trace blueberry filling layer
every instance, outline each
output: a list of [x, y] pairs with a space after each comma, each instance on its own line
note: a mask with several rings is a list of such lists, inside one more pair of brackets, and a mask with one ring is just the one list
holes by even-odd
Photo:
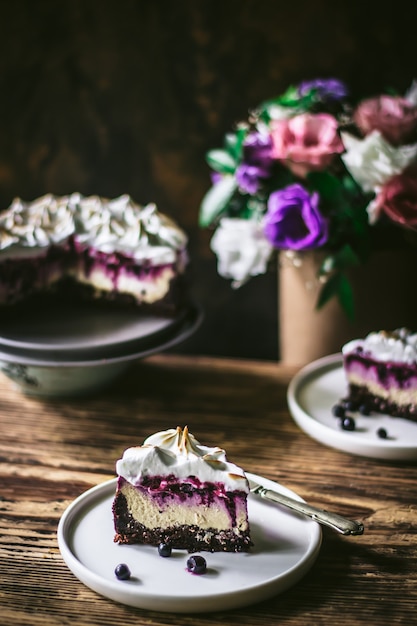
[[[215, 502], [226, 508], [232, 526], [236, 526], [238, 513], [246, 508], [247, 492], [239, 491], [227, 491], [222, 483], [201, 482], [198, 478], [191, 476], [180, 482], [175, 476], [171, 475], [166, 477], [144, 477], [140, 485], [135, 485], [136, 489], [145, 494], [155, 502], [161, 511], [174, 503], [178, 503], [184, 506], [202, 506], [209, 507]], [[123, 485], [127, 482], [122, 476], [118, 478], [118, 489], [122, 489]]]
[[366, 380], [375, 382], [386, 389], [391, 389], [394, 385], [401, 389], [417, 388], [417, 365], [413, 364], [389, 362], [383, 363], [375, 361], [368, 357], [363, 357], [359, 355], [346, 355], [344, 362], [344, 366], [347, 373], [354, 373]]

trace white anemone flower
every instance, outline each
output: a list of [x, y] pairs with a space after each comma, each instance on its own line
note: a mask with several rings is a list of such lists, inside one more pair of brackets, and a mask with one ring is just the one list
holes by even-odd
[[384, 139], [379, 131], [374, 131], [363, 139], [359, 139], [347, 133], [342, 133], [342, 138], [346, 151], [341, 157], [345, 165], [353, 177], [365, 192], [374, 192], [381, 188], [391, 177], [402, 172], [417, 156], [417, 144], [394, 147]]
[[261, 224], [255, 221], [238, 218], [222, 218], [211, 240], [210, 247], [217, 256], [218, 264], [218, 272], [222, 277], [233, 279], [232, 285], [235, 289], [245, 283], [250, 277], [265, 273], [269, 259], [274, 249], [264, 235]]

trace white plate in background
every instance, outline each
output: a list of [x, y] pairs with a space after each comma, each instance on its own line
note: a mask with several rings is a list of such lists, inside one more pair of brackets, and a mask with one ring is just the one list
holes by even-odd
[[[331, 408], [347, 395], [347, 384], [343, 368], [342, 358], [340, 354], [335, 354], [317, 360], [301, 369], [290, 382], [287, 395], [289, 409], [295, 421], [303, 431], [316, 440], [331, 447], [356, 455], [379, 459], [407, 461], [417, 459], [417, 423], [404, 419], [376, 413], [366, 417], [353, 412], [356, 426], [354, 431], [346, 431], [341, 429], [338, 419], [333, 416]], [[387, 440], [378, 437], [377, 430], [382, 427], [388, 432]]]

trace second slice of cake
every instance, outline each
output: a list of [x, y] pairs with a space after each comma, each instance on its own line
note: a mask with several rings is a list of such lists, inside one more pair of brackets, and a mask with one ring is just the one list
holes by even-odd
[[397, 417], [401, 417], [417, 422], [417, 334], [413, 333], [407, 329], [403, 328], [390, 332], [385, 331], [373, 332], [363, 339], [355, 339], [343, 346], [343, 365], [348, 383], [348, 400], [358, 407], [362, 405], [371, 410]]
[[147, 544], [156, 546], [162, 543], [191, 552], [204, 550], [236, 552], [247, 551], [252, 544], [247, 511], [247, 499], [249, 487], [244, 471], [236, 465], [228, 461], [224, 450], [218, 447], [211, 448], [200, 444], [187, 428], [176, 428], [156, 433], [147, 438], [142, 446], [128, 448], [116, 465], [118, 481], [113, 507], [115, 534], [114, 542]]

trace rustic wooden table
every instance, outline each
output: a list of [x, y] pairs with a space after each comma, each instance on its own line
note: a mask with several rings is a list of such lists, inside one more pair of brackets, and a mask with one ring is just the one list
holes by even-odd
[[[158, 355], [135, 364], [124, 378], [107, 390], [92, 398], [46, 400], [22, 396], [7, 379], [0, 377], [0, 487], [0, 560], [1, 566], [0, 621], [3, 626], [96, 625], [207, 625], [211, 624], [236, 625], [361, 625], [416, 624], [417, 588], [416, 522], [417, 518], [417, 465], [374, 460], [353, 456], [324, 446], [305, 435], [290, 418], [286, 403], [286, 388], [296, 369], [278, 364], [165, 355]], [[223, 445], [231, 459], [254, 473], [276, 480], [312, 503], [365, 522], [365, 534], [348, 538], [323, 527], [323, 542], [317, 561], [299, 583], [272, 599], [239, 609], [201, 614], [173, 614], [132, 608], [101, 597], [78, 581], [62, 560], [57, 543], [57, 523], [68, 505], [85, 490], [114, 476], [114, 463], [122, 451], [157, 430], [187, 425], [202, 443]]]

